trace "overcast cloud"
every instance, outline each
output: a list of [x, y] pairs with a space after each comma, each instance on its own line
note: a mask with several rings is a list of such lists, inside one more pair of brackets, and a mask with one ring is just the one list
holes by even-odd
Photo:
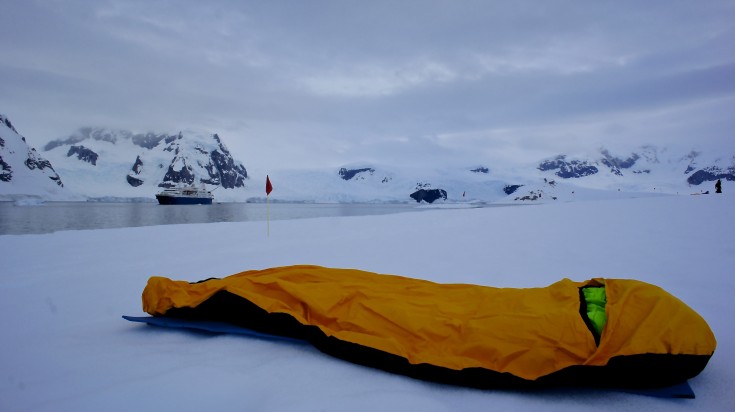
[[131, 130], [173, 132], [191, 127], [219, 133], [236, 157], [248, 166], [260, 169], [335, 166], [354, 162], [411, 163], [438, 161], [448, 165], [490, 164], [502, 158], [529, 161], [562, 152], [582, 152], [602, 146], [624, 151], [645, 143], [683, 148], [718, 148], [732, 153], [735, 116], [735, 0], [595, 1], [518, 0], [500, 1], [360, 1], [118, 0], [0, 0], [0, 109], [35, 146], [69, 134], [81, 126], [101, 126]]

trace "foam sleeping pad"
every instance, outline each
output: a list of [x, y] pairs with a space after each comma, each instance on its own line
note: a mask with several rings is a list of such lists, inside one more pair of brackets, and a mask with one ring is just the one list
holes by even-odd
[[581, 282], [565, 279], [545, 287], [517, 289], [464, 284], [440, 284], [424, 280], [355, 270], [299, 265], [246, 271], [220, 279], [209, 279], [194, 283], [159, 277], [150, 277], [142, 297], [144, 311], [154, 316], [224, 322], [264, 333], [306, 340], [325, 353], [356, 363], [431, 381], [481, 388], [527, 388], [557, 386], [588, 386], [634, 388], [654, 388], [674, 385], [700, 374], [717, 347], [715, 337], [702, 317], [681, 301], [657, 286], [634, 280], [597, 278]]

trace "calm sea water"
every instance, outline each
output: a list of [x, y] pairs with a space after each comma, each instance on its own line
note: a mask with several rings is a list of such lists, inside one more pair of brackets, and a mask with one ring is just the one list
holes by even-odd
[[[265, 221], [268, 215], [267, 205], [255, 203], [224, 203], [208, 205], [161, 205], [154, 203], [97, 203], [75, 202], [50, 202], [34, 206], [19, 206], [11, 202], [0, 202], [0, 235], [15, 234], [36, 234], [67, 230], [78, 230], [180, 224], [226, 222]], [[353, 216], [387, 214], [423, 210], [411, 204], [301, 204], [271, 203], [269, 212], [271, 220], [279, 220], [324, 217]]]

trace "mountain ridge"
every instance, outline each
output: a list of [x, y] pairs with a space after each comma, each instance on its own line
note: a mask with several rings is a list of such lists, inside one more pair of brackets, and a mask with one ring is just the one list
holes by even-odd
[[[163, 188], [180, 185], [203, 184], [216, 191], [216, 201], [266, 201], [261, 187], [267, 172], [274, 183], [273, 201], [302, 202], [485, 202], [538, 202], [582, 199], [585, 191], [620, 193], [691, 193], [712, 190], [705, 184], [717, 180], [735, 181], [735, 156], [692, 150], [681, 153], [650, 145], [616, 153], [602, 146], [594, 153], [570, 155], [562, 153], [533, 163], [503, 167], [491, 164], [473, 164], [464, 168], [452, 168], [433, 165], [418, 169], [369, 162], [353, 163], [334, 169], [249, 171], [233, 157], [218, 134], [195, 130], [183, 130], [176, 133], [134, 133], [127, 130], [85, 127], [68, 136], [48, 142], [44, 147], [44, 158], [29, 146], [23, 161], [14, 160], [15, 165], [28, 161], [35, 169], [54, 173], [60, 190], [40, 190], [26, 180], [24, 189], [14, 182], [15, 192], [8, 190], [10, 172], [2, 165], [10, 155], [6, 149], [0, 159], [0, 198], [25, 194], [49, 198], [153, 201], [155, 193]], [[6, 116], [0, 116], [0, 139], [25, 141]], [[54, 176], [50, 174], [42, 177], [54, 181]], [[11, 171], [20, 167], [7, 165]]]

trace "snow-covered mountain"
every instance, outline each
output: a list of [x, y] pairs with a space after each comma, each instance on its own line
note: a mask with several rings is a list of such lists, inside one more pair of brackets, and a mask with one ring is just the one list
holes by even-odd
[[19, 198], [35, 197], [40, 199], [53, 198], [63, 196], [65, 192], [62, 180], [49, 161], [40, 156], [36, 150], [27, 143], [25, 137], [20, 135], [7, 117], [0, 113], [0, 199], [11, 200]]
[[711, 190], [713, 182], [719, 179], [735, 181], [735, 155], [731, 153], [705, 153], [692, 150], [687, 153], [676, 153], [664, 148], [645, 146], [622, 156], [612, 154], [609, 150], [602, 148], [595, 154], [586, 158], [573, 158], [563, 155], [540, 162], [538, 168], [547, 179], [554, 178], [558, 180], [573, 181], [578, 186], [609, 190], [632, 191], [648, 191], [668, 193]]
[[151, 200], [160, 189], [182, 185], [205, 185], [209, 190], [220, 189], [216, 192], [218, 199], [227, 200], [244, 198], [245, 183], [248, 177], [247, 171], [241, 162], [235, 160], [218, 135], [197, 131], [188, 130], [173, 134], [159, 134], [155, 133], [135, 134], [129, 131], [87, 127], [64, 139], [53, 140], [44, 147], [44, 153], [68, 183], [69, 190], [88, 198], [108, 199], [113, 198], [134, 198]]
[[635, 150], [621, 155], [611, 153], [609, 149], [601, 148], [594, 154], [571, 156], [562, 154], [540, 161], [536, 167], [536, 176], [530, 182], [515, 184], [510, 187], [512, 193], [506, 200], [523, 202], [565, 200], [579, 199], [592, 194], [594, 198], [626, 197], [632, 193], [689, 194], [713, 192], [715, 180], [735, 181], [735, 157], [732, 153], [692, 151], [679, 153], [666, 148], [650, 146], [643, 146]]
[[383, 202], [462, 203], [503, 202], [520, 203], [627, 197], [640, 193], [699, 193], [713, 190], [715, 180], [735, 181], [735, 157], [732, 153], [696, 151], [678, 152], [663, 147], [645, 146], [621, 154], [602, 148], [593, 153], [569, 155], [563, 154], [525, 164], [502, 164], [491, 162], [459, 168], [443, 168], [438, 165], [418, 169], [371, 163], [362, 163], [312, 170], [246, 170], [242, 163], [234, 159], [217, 134], [185, 130], [176, 134], [135, 134], [128, 131], [85, 127], [69, 137], [52, 141], [45, 146], [44, 159], [28, 146], [6, 117], [0, 123], [1, 150], [0, 200], [12, 193], [57, 198], [154, 201], [154, 196], [161, 188], [184, 184], [204, 184], [215, 191], [215, 201], [265, 201], [265, 176], [269, 175], [274, 188], [270, 201], [301, 202]]

